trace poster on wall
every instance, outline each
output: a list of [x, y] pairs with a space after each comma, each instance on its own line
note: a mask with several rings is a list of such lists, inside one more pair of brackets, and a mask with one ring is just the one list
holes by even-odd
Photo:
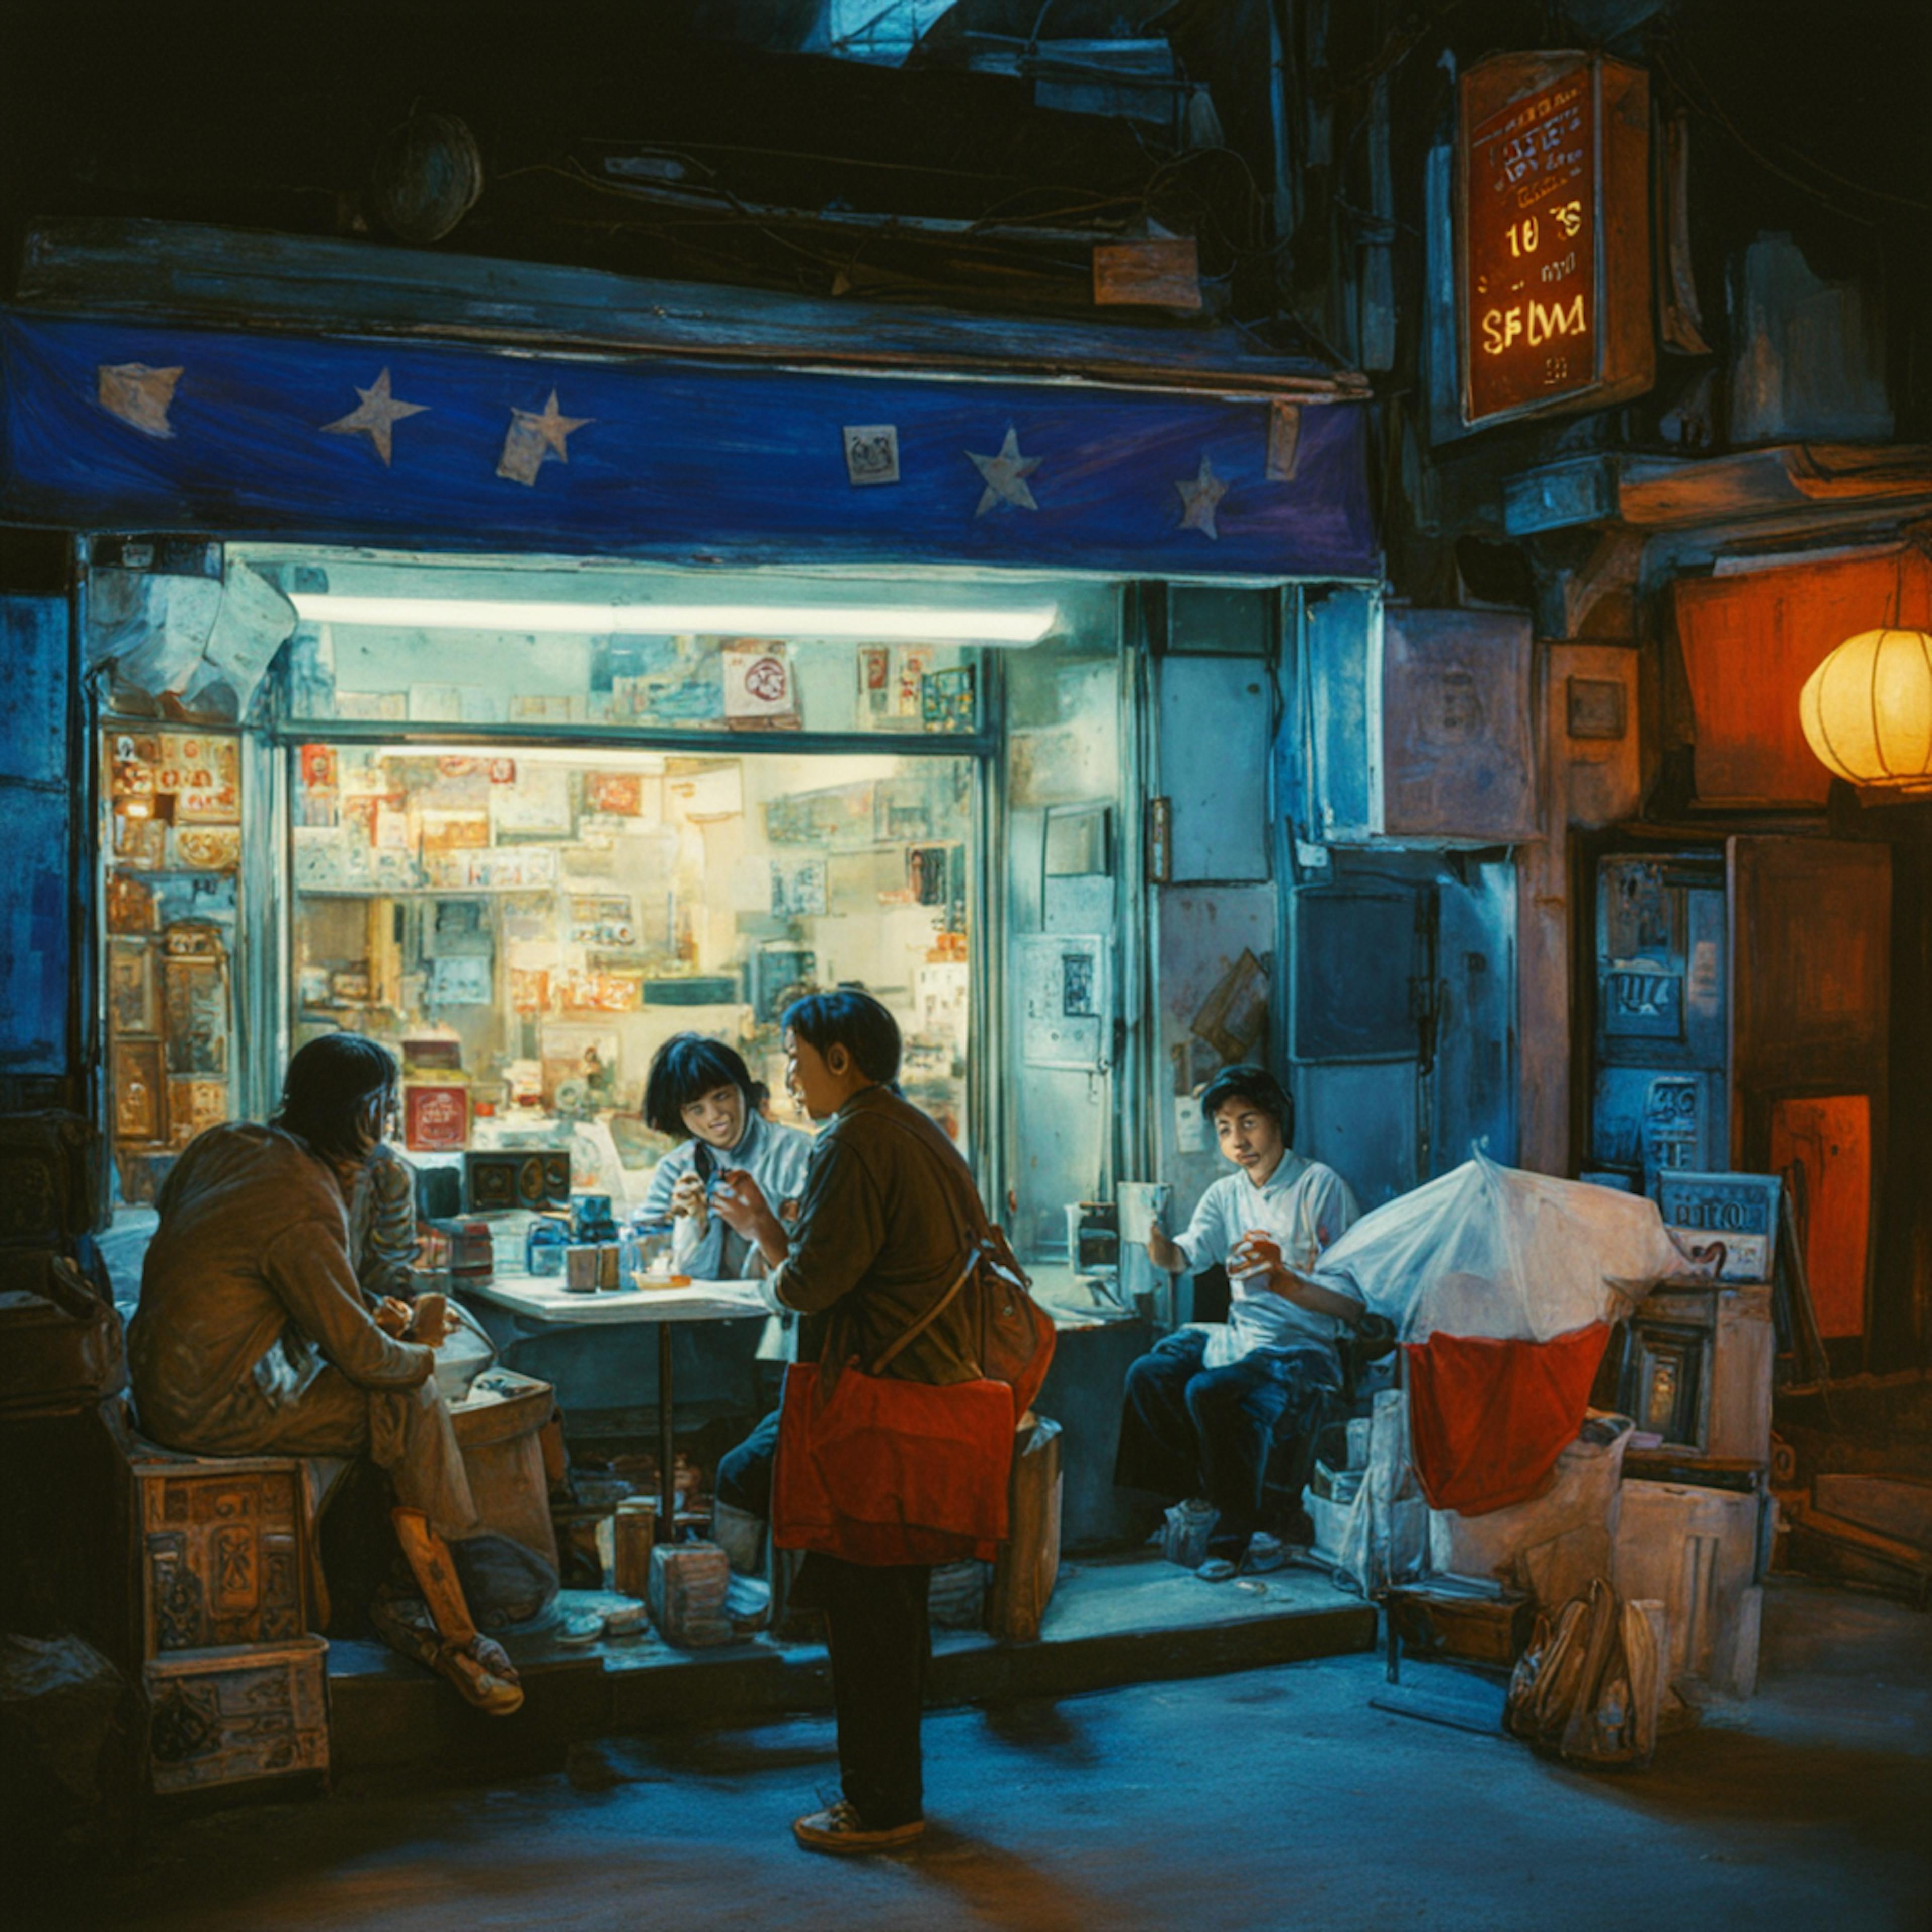
[[787, 646], [782, 643], [740, 642], [725, 646], [720, 654], [724, 684], [724, 713], [728, 724], [740, 728], [796, 728], [802, 724], [794, 672]]
[[773, 860], [770, 863], [771, 885], [770, 911], [775, 917], [784, 919], [824, 916], [829, 910], [828, 870], [824, 860]]
[[638, 944], [638, 925], [635, 902], [629, 896], [621, 894], [572, 894], [568, 898], [568, 938], [572, 944], [608, 950], [629, 950]]
[[1015, 944], [1021, 983], [1022, 1058], [1028, 1066], [1098, 1071], [1105, 1058], [1112, 1015], [1111, 944], [1100, 936], [1035, 934], [1022, 936]]

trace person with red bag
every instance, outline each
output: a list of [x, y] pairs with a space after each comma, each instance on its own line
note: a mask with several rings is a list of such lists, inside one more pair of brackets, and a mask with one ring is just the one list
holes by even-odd
[[764, 1253], [770, 1292], [801, 1316], [798, 1361], [788, 1372], [781, 1413], [772, 1504], [774, 1542], [806, 1552], [792, 1600], [826, 1616], [843, 1798], [794, 1824], [800, 1844], [828, 1852], [872, 1852], [909, 1844], [924, 1831], [920, 1721], [930, 1648], [926, 1601], [933, 1564], [992, 1553], [1004, 1534], [1014, 1430], [1043, 1378], [1052, 1350], [1052, 1324], [1033, 1303], [1003, 1238], [988, 1222], [968, 1166], [946, 1135], [895, 1090], [902, 1045], [897, 1023], [878, 1000], [845, 988], [799, 1000], [783, 1016], [789, 1087], [823, 1129], [814, 1148], [796, 1222], [788, 1229], [748, 1174], [728, 1170], [712, 1198], [716, 1212]]

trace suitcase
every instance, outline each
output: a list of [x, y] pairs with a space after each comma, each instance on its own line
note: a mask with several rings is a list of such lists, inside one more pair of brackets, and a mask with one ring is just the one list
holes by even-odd
[[92, 1124], [78, 1114], [59, 1109], [0, 1116], [0, 1246], [58, 1249], [99, 1226], [104, 1189], [100, 1136]]

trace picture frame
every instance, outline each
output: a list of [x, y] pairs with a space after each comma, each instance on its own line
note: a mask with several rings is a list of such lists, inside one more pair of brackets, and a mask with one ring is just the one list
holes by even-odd
[[107, 986], [110, 1021], [116, 1036], [158, 1034], [160, 1030], [160, 1001], [158, 963], [154, 947], [142, 939], [110, 936], [107, 946]]

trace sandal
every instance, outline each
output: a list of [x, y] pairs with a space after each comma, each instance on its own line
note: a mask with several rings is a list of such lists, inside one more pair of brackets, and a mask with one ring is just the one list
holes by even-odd
[[506, 1653], [494, 1640], [478, 1634], [463, 1645], [444, 1639], [436, 1630], [426, 1606], [419, 1600], [394, 1597], [371, 1606], [371, 1618], [380, 1634], [394, 1649], [445, 1677], [471, 1705], [493, 1716], [507, 1716], [521, 1707], [524, 1696], [519, 1678]]

